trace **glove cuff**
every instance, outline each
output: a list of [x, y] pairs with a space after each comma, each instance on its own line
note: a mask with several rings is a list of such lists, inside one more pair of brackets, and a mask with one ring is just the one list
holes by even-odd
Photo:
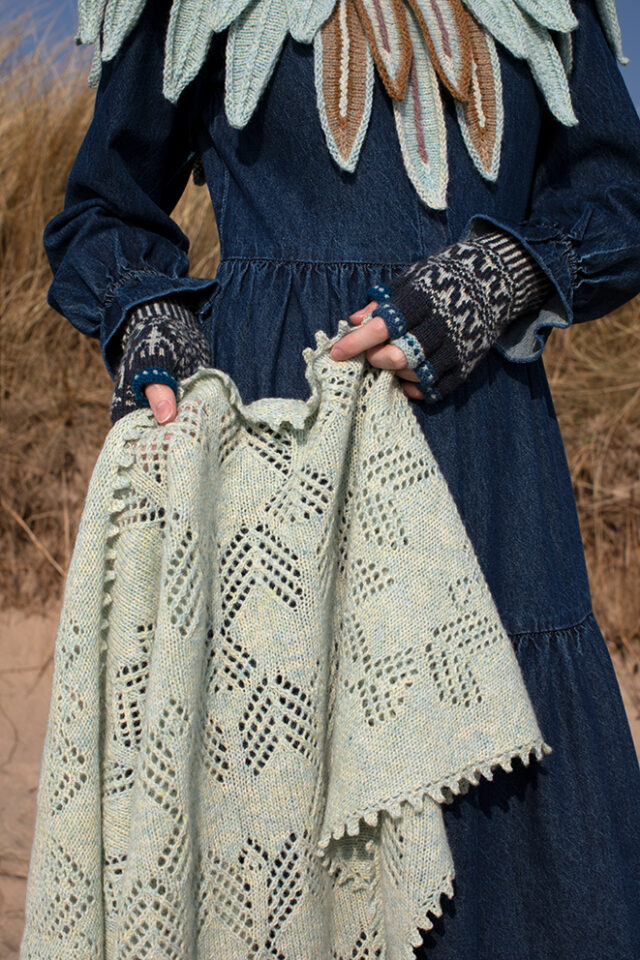
[[519, 241], [510, 234], [499, 230], [476, 236], [473, 241], [497, 257], [504, 272], [508, 274], [512, 283], [514, 293], [508, 319], [513, 319], [521, 314], [540, 307], [552, 292], [552, 285], [545, 272]]
[[[429, 313], [431, 304], [430, 291], [431, 283], [439, 274], [438, 266], [445, 266], [446, 261], [456, 257], [456, 252], [476, 248], [480, 265], [485, 261], [495, 274], [502, 274], [505, 280], [505, 292], [510, 291], [501, 305], [499, 326], [505, 326], [521, 314], [540, 307], [552, 292], [552, 286], [545, 272], [517, 239], [502, 231], [491, 231], [450, 246], [429, 258], [412, 265], [377, 288], [386, 300], [392, 300], [395, 307], [409, 329], [422, 322]], [[482, 274], [478, 273], [477, 281], [479, 288], [483, 282]], [[372, 288], [367, 292], [372, 293], [376, 288]]]

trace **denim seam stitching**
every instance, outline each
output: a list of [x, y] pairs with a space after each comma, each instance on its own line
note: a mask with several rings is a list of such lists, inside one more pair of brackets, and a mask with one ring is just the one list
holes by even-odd
[[574, 623], [562, 626], [556, 626], [534, 631], [523, 631], [516, 633], [510, 633], [509, 636], [513, 640], [523, 637], [530, 637], [532, 638], [547, 635], [551, 633], [557, 633], [570, 631], [582, 626], [588, 620], [594, 617], [594, 612], [592, 608], [578, 621]]
[[224, 263], [235, 262], [278, 264], [316, 265], [325, 266], [360, 266], [380, 268], [381, 267], [400, 267], [404, 268], [412, 265], [413, 261], [402, 263], [397, 263], [343, 260], [339, 261], [306, 260], [287, 258], [244, 257], [225, 257], [220, 260], [219, 265]]

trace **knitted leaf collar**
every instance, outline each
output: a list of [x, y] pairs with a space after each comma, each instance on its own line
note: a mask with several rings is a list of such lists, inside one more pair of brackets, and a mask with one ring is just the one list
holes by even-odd
[[[370, 118], [375, 70], [392, 99], [398, 136], [407, 173], [423, 202], [431, 208], [446, 209], [449, 176], [442, 86], [454, 97], [460, 130], [475, 167], [486, 180], [496, 181], [499, 171], [504, 119], [500, 63], [495, 40], [516, 57], [527, 61], [553, 115], [564, 125], [576, 125], [568, 80], [572, 64], [572, 32], [578, 24], [568, 0], [173, 0], [166, 39], [163, 87], [165, 96], [173, 102], [202, 68], [213, 34], [228, 28], [224, 108], [230, 125], [240, 129], [248, 122], [272, 74], [287, 35], [302, 43], [313, 43], [317, 106], [329, 150], [336, 163], [347, 172], [355, 170]], [[96, 44], [89, 84], [97, 86], [102, 61], [112, 60], [141, 15], [146, 0], [80, 0], [77, 42]], [[604, 30], [619, 62], [625, 64], [615, 0], [595, 0]]]

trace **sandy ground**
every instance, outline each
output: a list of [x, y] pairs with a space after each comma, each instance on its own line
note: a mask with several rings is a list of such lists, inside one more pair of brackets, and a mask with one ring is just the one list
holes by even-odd
[[[57, 625], [58, 612], [54, 611], [48, 616], [19, 614], [10, 610], [0, 612], [0, 960], [17, 959], [22, 927], [26, 877], [34, 820], [39, 768], [48, 712], [52, 670], [52, 655]], [[632, 676], [615, 650], [611, 652], [637, 751], [640, 758], [640, 677]]]

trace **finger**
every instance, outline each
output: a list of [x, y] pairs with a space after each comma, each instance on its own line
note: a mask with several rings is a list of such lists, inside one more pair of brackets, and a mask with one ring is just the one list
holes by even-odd
[[407, 361], [406, 356], [400, 348], [388, 343], [370, 348], [366, 353], [366, 358], [372, 365], [384, 369], [400, 370], [407, 367]]
[[359, 324], [363, 320], [367, 313], [371, 312], [378, 306], [378, 302], [375, 300], [369, 302], [366, 306], [355, 312], [350, 315], [349, 320], [354, 324]]
[[384, 319], [380, 317], [373, 317], [358, 329], [345, 335], [331, 348], [330, 357], [335, 360], [342, 360], [349, 359], [378, 344], [388, 340], [389, 334]]
[[419, 387], [414, 384], [410, 383], [402, 382], [401, 386], [405, 395], [413, 399], [425, 399]]
[[407, 368], [409, 367], [406, 367], [396, 370], [396, 375], [403, 380], [407, 381], [418, 382], [419, 378], [413, 369]]
[[144, 387], [144, 392], [148, 400], [153, 413], [158, 423], [163, 424], [170, 422], [175, 419], [177, 411], [177, 406], [176, 397], [173, 389], [166, 384], [156, 383], [150, 383]]

